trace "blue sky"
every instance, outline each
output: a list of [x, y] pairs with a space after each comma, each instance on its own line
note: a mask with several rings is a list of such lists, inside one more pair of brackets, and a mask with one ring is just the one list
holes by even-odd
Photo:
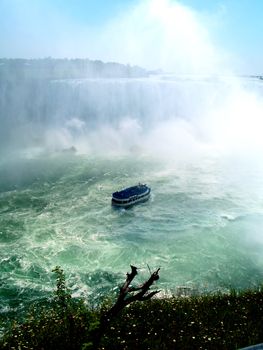
[[126, 64], [147, 66], [145, 68], [160, 68], [177, 71], [179, 73], [214, 72], [232, 71], [237, 73], [252, 74], [263, 74], [263, 68], [263, 0], [257, 0], [73, 0], [0, 0], [0, 57], [17, 57], [30, 58], [55, 57], [82, 57], [120, 62]]

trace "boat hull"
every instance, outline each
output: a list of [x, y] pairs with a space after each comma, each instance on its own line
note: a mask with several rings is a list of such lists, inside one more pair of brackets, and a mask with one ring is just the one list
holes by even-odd
[[123, 207], [125, 208], [133, 206], [133, 205], [147, 201], [150, 197], [151, 189], [145, 185], [139, 185], [121, 191], [113, 193], [112, 198], [112, 205], [116, 207]]

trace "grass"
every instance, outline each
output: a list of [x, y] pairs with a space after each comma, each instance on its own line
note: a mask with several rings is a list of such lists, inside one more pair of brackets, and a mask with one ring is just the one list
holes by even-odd
[[[126, 307], [111, 323], [101, 339], [99, 349], [111, 350], [122, 349], [148, 349], [152, 350], [179, 349], [238, 349], [250, 345], [263, 342], [263, 289], [244, 291], [239, 293], [232, 291], [229, 295], [223, 294], [188, 297], [175, 297], [149, 300], [144, 302], [135, 302]], [[42, 349], [55, 350], [93, 349], [94, 334], [99, 325], [100, 315], [110, 306], [110, 302], [106, 302], [100, 309], [93, 309], [80, 300], [71, 298], [70, 292], [66, 286], [63, 270], [58, 267], [54, 270], [57, 277], [57, 288], [54, 293], [54, 299], [44, 307], [33, 306], [23, 322], [14, 322], [6, 332], [0, 343], [0, 349]]]
[[[173, 298], [158, 300], [152, 300], [144, 304], [134, 304], [128, 309], [118, 318], [105, 335], [102, 342], [104, 349], [159, 349], [235, 349], [262, 342], [263, 340], [263, 314], [262, 310], [263, 300], [263, 295], [262, 291], [247, 291], [240, 294], [233, 293], [229, 295], [222, 295], [206, 296], [183, 298]], [[116, 339], [113, 345], [114, 334]]]

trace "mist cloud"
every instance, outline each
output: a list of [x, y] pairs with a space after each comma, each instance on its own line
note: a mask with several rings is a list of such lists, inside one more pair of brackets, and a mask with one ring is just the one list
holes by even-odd
[[[33, 121], [35, 111], [29, 119], [26, 109], [16, 107], [21, 119], [25, 118], [22, 131], [14, 132], [14, 140], [21, 138], [28, 140], [29, 130], [34, 135], [39, 134], [36, 143], [42, 138], [50, 148], [66, 148], [77, 144], [77, 148], [85, 151], [90, 149], [104, 151], [141, 148], [157, 153], [169, 155], [192, 154], [208, 148], [222, 152], [259, 150], [263, 149], [260, 132], [262, 128], [261, 116], [263, 107], [261, 94], [243, 87], [238, 80], [216, 82], [219, 74], [232, 72], [228, 57], [213, 41], [210, 20], [203, 14], [183, 5], [179, 1], [165, 0], [150, 0], [138, 1], [112, 19], [96, 27], [89, 24], [74, 22], [73, 18], [59, 11], [49, 3], [14, 0], [12, 13], [14, 42], [9, 42], [13, 49], [14, 56], [88, 57], [94, 59], [139, 65], [151, 69], [160, 69], [176, 73], [172, 80], [164, 76], [160, 79], [129, 82], [124, 86], [123, 81], [109, 84], [76, 86], [72, 85], [69, 90], [74, 102], [77, 93], [79, 103], [72, 110], [72, 101], [68, 101], [58, 87], [53, 87], [53, 95], [49, 95], [50, 87], [43, 89], [39, 95], [40, 105], [45, 107], [42, 117], [40, 107], [36, 104], [36, 110], [41, 117]], [[188, 73], [206, 76], [197, 80], [178, 81], [178, 75]], [[22, 87], [21, 92], [21, 102], [23, 107], [25, 97], [23, 92], [27, 90], [30, 101], [30, 89]], [[217, 20], [217, 13], [212, 19]], [[210, 80], [206, 81], [208, 74]]]

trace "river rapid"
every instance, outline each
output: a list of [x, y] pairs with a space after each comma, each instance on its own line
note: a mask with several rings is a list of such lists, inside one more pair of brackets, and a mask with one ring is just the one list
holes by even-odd
[[[263, 164], [260, 151], [262, 146], [257, 136], [262, 87], [256, 82], [246, 81], [246, 89], [231, 85], [231, 96], [247, 96], [246, 105], [251, 109], [251, 96], [257, 96], [247, 122], [243, 114], [230, 113], [229, 95], [222, 89], [228, 85], [217, 82], [213, 104], [219, 107], [219, 95], [225, 98], [224, 108], [211, 109], [211, 99], [204, 99], [215, 83], [205, 80], [191, 81], [165, 77], [158, 80], [118, 81], [107, 105], [104, 98], [101, 109], [97, 108], [97, 120], [83, 117], [85, 107], [83, 94], [87, 92], [91, 111], [101, 94], [108, 96], [105, 91], [112, 88], [114, 82], [100, 82], [103, 91], [96, 90], [88, 94], [92, 82], [51, 82], [49, 88], [56, 89], [58, 100], [70, 88], [73, 97], [81, 96], [74, 117], [56, 113], [49, 107], [50, 118], [46, 121], [27, 118], [23, 111], [24, 125], [31, 125], [30, 132], [19, 139], [20, 147], [14, 142], [1, 152], [0, 171], [0, 311], [3, 320], [9, 315], [22, 313], [32, 302], [50, 297], [55, 287], [55, 281], [52, 270], [56, 265], [63, 268], [72, 294], [94, 303], [115, 290], [124, 279], [132, 264], [139, 268], [138, 283], [149, 277], [149, 268], [153, 270], [160, 267], [160, 279], [157, 287], [162, 295], [186, 293], [227, 292], [232, 288], [243, 289], [262, 285], [263, 269]], [[139, 183], [147, 183], [152, 189], [151, 200], [127, 209], [116, 209], [111, 206], [111, 194], [117, 190]], [[22, 122], [9, 133], [13, 135], [22, 133]], [[123, 95], [118, 109], [115, 97], [121, 90]], [[223, 124], [222, 115], [233, 116]], [[109, 109], [109, 117], [105, 117], [106, 104]], [[195, 90], [199, 98], [187, 92]], [[149, 117], [154, 105], [154, 119]], [[231, 112], [236, 102], [231, 99]], [[140, 86], [142, 97], [136, 92]], [[169, 93], [165, 104], [165, 90]], [[180, 102], [176, 97], [179, 90]], [[131, 108], [130, 117], [126, 112]]]

